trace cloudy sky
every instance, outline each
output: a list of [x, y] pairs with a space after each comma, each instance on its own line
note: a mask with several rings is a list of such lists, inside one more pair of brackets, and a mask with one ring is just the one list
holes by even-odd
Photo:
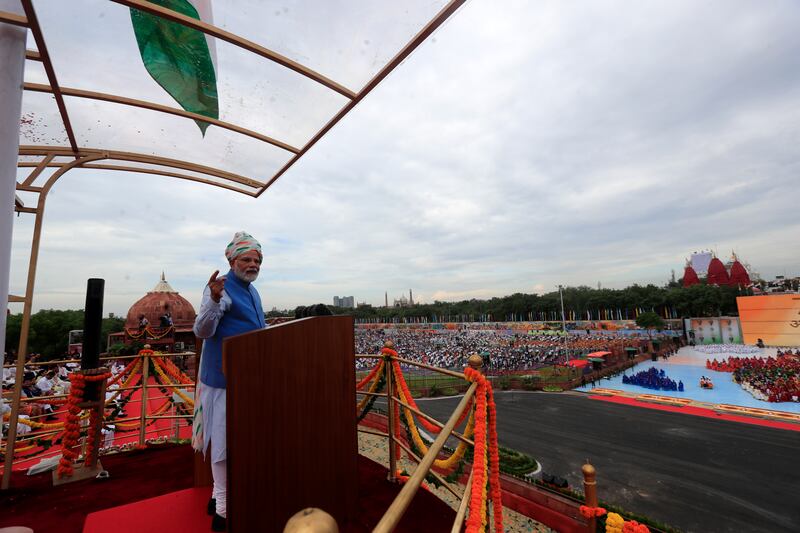
[[[267, 309], [307, 305], [345, 295], [376, 305], [412, 290], [418, 302], [552, 291], [558, 284], [621, 287], [634, 283], [665, 282], [674, 268], [679, 277], [689, 253], [711, 247], [725, 260], [733, 249], [765, 277], [800, 274], [800, 218], [797, 211], [800, 129], [800, 3], [793, 1], [503, 1], [471, 0], [259, 199], [201, 185], [155, 176], [75, 170], [59, 181], [47, 201], [34, 308], [82, 308], [87, 277], [106, 279], [105, 312], [122, 313], [157, 282], [163, 270], [172, 286], [196, 305], [211, 272], [227, 268], [222, 251], [236, 230], [246, 229], [263, 243], [266, 261], [257, 284]], [[234, 53], [219, 47], [221, 117], [267, 132], [275, 128], [300, 144], [315, 123], [342, 104], [338, 96], [269, 83], [272, 64], [257, 74], [263, 85], [237, 89], [254, 71], [233, 61]], [[399, 36], [383, 29], [370, 38], [348, 33], [330, 17], [330, 37], [359, 39], [362, 51], [349, 62], [323, 43], [304, 41], [301, 23], [282, 42], [286, 52], [357, 89]], [[175, 131], [140, 112], [127, 130], [114, 126], [117, 144], [155, 142], [174, 151], [191, 148], [202, 162], [224, 157], [202, 143], [242, 153], [227, 161], [242, 173], [279, 157], [268, 150], [213, 137], [213, 126], [204, 142], [192, 122]], [[15, 217], [11, 294], [23, 293], [33, 216]], [[103, 31], [113, 38], [89, 54], [110, 64], [116, 46], [135, 47], [128, 19], [102, 11]], [[89, 77], [84, 71], [59, 74], [62, 85], [122, 93], [130, 79], [120, 75], [102, 76], [100, 68]], [[55, 44], [100, 38], [89, 30], [60, 32], [45, 12], [52, 3], [39, 1], [36, 7]], [[128, 95], [170, 104], [157, 85], [131, 66], [143, 89]], [[67, 101], [77, 124], [92, 124], [103, 107]], [[261, 124], [249, 108], [265, 108], [278, 98], [294, 113], [274, 112], [274, 125]], [[283, 1], [274, 12], [275, 26], [292, 19], [296, 3]], [[79, 143], [98, 146], [99, 140], [83, 130]], [[236, 32], [234, 21], [215, 16]]]

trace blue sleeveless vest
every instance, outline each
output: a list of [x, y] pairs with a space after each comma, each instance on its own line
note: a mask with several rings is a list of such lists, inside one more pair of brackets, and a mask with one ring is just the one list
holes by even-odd
[[201, 374], [201, 380], [204, 384], [217, 388], [226, 388], [226, 382], [222, 369], [222, 342], [224, 338], [266, 327], [265, 319], [259, 294], [253, 285], [240, 279], [230, 270], [226, 276], [224, 290], [232, 300], [232, 304], [220, 320], [214, 335], [204, 341], [202, 351]]

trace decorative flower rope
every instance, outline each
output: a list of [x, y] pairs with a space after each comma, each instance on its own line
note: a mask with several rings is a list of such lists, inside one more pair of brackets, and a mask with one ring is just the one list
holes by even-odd
[[605, 508], [599, 507], [592, 507], [584, 505], [581, 505], [579, 509], [581, 514], [586, 518], [589, 519], [604, 516], [607, 512]]
[[384, 365], [384, 360], [382, 360], [374, 366], [368, 375], [363, 378], [356, 386], [356, 390], [360, 390], [370, 381], [376, 376], [376, 374], [382, 370]]
[[[403, 411], [406, 422], [414, 443], [423, 456], [427, 454], [429, 449], [420, 434], [415, 422], [412, 411], [404, 406]], [[434, 466], [443, 470], [448, 471], [456, 467], [464, 457], [468, 446], [465, 442], [461, 441], [452, 455], [446, 459], [435, 459]], [[464, 433], [465, 438], [471, 438], [473, 433], [475, 419], [474, 414], [470, 409], [470, 417], [467, 423]], [[402, 387], [399, 391], [403, 401], [410, 404], [406, 395]], [[399, 366], [395, 367], [395, 375], [402, 377], [402, 373]]]
[[164, 370], [161, 366], [161, 363], [158, 358], [152, 358], [151, 360], [158, 376], [161, 378], [162, 385], [173, 387], [173, 391], [188, 405], [190, 409], [194, 409], [194, 399], [191, 398], [178, 388], [176, 385], [180, 385], [180, 383], [173, 383], [166, 374]]
[[[62, 455], [56, 472], [59, 478], [71, 476], [74, 472], [73, 466], [78, 454], [76, 450], [80, 432], [79, 424], [81, 411], [80, 403], [83, 401], [86, 383], [103, 381], [111, 376], [110, 372], [87, 374], [88, 370], [70, 373], [71, 390], [67, 403], [68, 411], [62, 443]], [[94, 413], [89, 429], [90, 436], [98, 420]], [[87, 448], [87, 456], [90, 449], [90, 444]]]
[[488, 495], [491, 495], [494, 520], [494, 532], [503, 533], [502, 512], [502, 496], [499, 479], [499, 453], [496, 430], [496, 411], [490, 382], [478, 370], [468, 367], [463, 371], [468, 381], [477, 382], [474, 439], [473, 477], [471, 486], [469, 514], [466, 525], [467, 533], [483, 531], [487, 523]]
[[[404, 401], [410, 405], [414, 409], [420, 410], [415, 401], [404, 378], [400, 365], [398, 361], [392, 361], [395, 376], [400, 389], [404, 393], [405, 397]], [[432, 423], [423, 417], [419, 417], [420, 422], [427, 431], [438, 434], [441, 430], [440, 427]], [[462, 413], [460, 418], [456, 423], [456, 427], [460, 426], [466, 417], [471, 412], [472, 400], [470, 402]], [[382, 353], [395, 357], [397, 357], [397, 352], [388, 348], [383, 348]]]
[[[378, 366], [377, 365], [374, 374], [373, 373], [374, 378], [373, 382], [368, 392], [374, 394], [378, 392], [379, 385], [382, 389], [383, 375], [383, 370], [385, 362], [382, 360]], [[361, 399], [356, 409], [357, 413], [361, 412], [367, 405], [370, 399], [374, 399], [374, 396], [364, 395], [364, 398]]]
[[132, 339], [137, 340], [142, 338], [146, 334], [150, 335], [149, 339], [158, 340], [164, 337], [168, 334], [174, 331], [174, 326], [170, 326], [165, 330], [163, 332], [157, 333], [148, 325], [144, 330], [132, 330], [125, 328], [126, 335]]

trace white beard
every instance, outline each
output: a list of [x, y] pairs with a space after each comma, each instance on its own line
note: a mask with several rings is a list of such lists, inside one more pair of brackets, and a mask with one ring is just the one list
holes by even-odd
[[251, 283], [257, 279], [259, 272], [252, 273], [248, 273], [244, 270], [234, 268], [234, 274], [241, 280], [248, 283]]

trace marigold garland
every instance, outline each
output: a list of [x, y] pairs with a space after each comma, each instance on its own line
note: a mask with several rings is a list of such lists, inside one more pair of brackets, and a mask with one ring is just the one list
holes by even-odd
[[[412, 440], [422, 455], [428, 454], [428, 447], [421, 437], [414, 421], [412, 410], [404, 407], [404, 415]], [[467, 450], [467, 444], [462, 441], [457, 447], [454, 453], [446, 459], [435, 459], [434, 466], [443, 470], [448, 471], [457, 466], [459, 461], [462, 460]], [[464, 434], [465, 438], [471, 438], [473, 433], [475, 417], [473, 412], [470, 411], [470, 416]], [[405, 392], [400, 388], [401, 400], [409, 403]], [[395, 367], [395, 375], [399, 372], [399, 367]]]
[[177, 382], [186, 385], [194, 385], [194, 382], [182, 371], [178, 367], [169, 357], [163, 357], [159, 359], [164, 370]]
[[135, 358], [121, 371], [115, 376], [107, 382], [107, 387], [115, 383], [121, 379], [125, 375], [129, 372], [132, 372], [132, 369], [140, 363], [141, 359], [139, 358]]
[[136, 330], [136, 333], [132, 333], [130, 329], [125, 328], [125, 332], [128, 337], [135, 340], [141, 339], [146, 333], [150, 335], [150, 339], [154, 340], [158, 340], [164, 337], [168, 334], [174, 331], [174, 326], [170, 326], [164, 331], [160, 333], [156, 333], [149, 325], [143, 330]]
[[588, 519], [599, 517], [606, 515], [607, 511], [601, 507], [592, 507], [584, 505], [581, 505], [579, 509], [581, 514]]
[[[142, 357], [135, 359], [131, 363], [133, 366], [129, 374], [121, 386], [124, 389], [131, 386], [134, 379], [140, 377], [139, 372], [142, 362]], [[112, 395], [105, 402], [107, 406], [116, 400], [123, 391], [121, 390], [115, 390]], [[125, 369], [107, 383], [107, 389], [124, 375]]]
[[[410, 478], [410, 476], [406, 470], [397, 470], [396, 472], [395, 479], [401, 484], [405, 484]], [[430, 488], [427, 483], [423, 480], [420, 486], [425, 490], [430, 492]]]
[[[403, 392], [405, 397], [404, 401], [415, 409], [420, 410], [415, 401], [404, 378], [400, 365], [398, 361], [392, 361], [394, 372], [396, 377], [396, 381], [399, 385], [399, 389]], [[426, 430], [432, 433], [439, 433], [441, 428], [420, 416], [420, 422]], [[471, 412], [472, 402], [472, 398], [456, 423], [456, 427], [460, 426], [466, 417]], [[396, 351], [386, 348], [381, 351], [390, 355], [397, 356]]]
[[361, 390], [367, 383], [373, 379], [378, 372], [382, 370], [384, 365], [384, 361], [382, 360], [376, 364], [370, 372], [360, 381], [356, 385], [356, 390]]
[[[79, 405], [83, 400], [86, 382], [98, 382], [107, 379], [112, 375], [108, 372], [94, 374], [87, 374], [81, 371], [71, 373], [69, 377], [71, 384], [70, 395], [67, 402], [67, 409], [68, 413], [65, 424], [65, 428], [62, 441], [62, 455], [57, 470], [57, 476], [60, 478], [73, 475], [74, 471], [73, 465], [78, 454], [76, 450], [80, 432], [79, 424], [81, 409]], [[90, 433], [96, 424], [90, 424]], [[93, 418], [94, 423], [98, 421]]]
[[[384, 367], [384, 361], [381, 361], [379, 365], [376, 368], [377, 372], [375, 372], [374, 377], [375, 378], [368, 392], [373, 394], [377, 392], [378, 387], [382, 380], [382, 371]], [[364, 398], [361, 399], [356, 409], [357, 413], [362, 411], [365, 407], [369, 401], [372, 396], [368, 395], [364, 395]]]
[[500, 465], [498, 438], [496, 428], [496, 405], [494, 399], [492, 385], [487, 381], [488, 404], [489, 426], [489, 459], [491, 466], [490, 478], [495, 530], [502, 533], [503, 529], [502, 512], [502, 496], [500, 484], [500, 476], [499, 463]]
[[606, 521], [606, 533], [622, 533], [622, 528], [624, 527], [625, 521], [622, 516], [616, 513], [612, 512], [607, 515]]
[[640, 524], [634, 520], [626, 521], [622, 529], [623, 533], [650, 533], [649, 529], [645, 524]]
[[174, 392], [188, 405], [190, 409], [194, 409], [194, 399], [188, 397], [185, 393], [175, 386], [176, 384], [171, 382], [160, 365], [160, 361], [156, 358], [152, 358], [151, 361], [156, 372], [161, 379], [163, 385], [170, 386], [172, 387]]
[[493, 505], [494, 529], [496, 533], [503, 533], [502, 514], [502, 496], [499, 480], [499, 452], [496, 431], [496, 411], [490, 382], [478, 370], [468, 367], [463, 371], [468, 381], [477, 382], [476, 399], [474, 441], [473, 476], [471, 485], [469, 515], [466, 525], [466, 532], [482, 531], [486, 525], [487, 499], [487, 490], [491, 497]]
[[466, 525], [466, 532], [477, 532], [482, 530], [483, 513], [481, 512], [485, 500], [483, 492], [486, 484], [485, 458], [486, 450], [486, 398], [484, 386], [479, 382], [476, 392], [476, 423], [474, 443], [472, 483], [470, 496], [469, 515]]

